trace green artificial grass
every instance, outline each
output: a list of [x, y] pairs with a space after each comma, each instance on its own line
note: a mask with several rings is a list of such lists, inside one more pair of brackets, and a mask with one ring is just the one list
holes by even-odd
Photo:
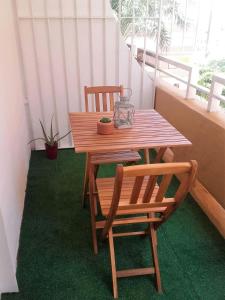
[[[100, 244], [99, 253], [96, 257], [92, 251], [90, 220], [89, 210], [81, 208], [82, 181], [84, 169], [84, 155], [75, 154], [73, 150], [61, 150], [56, 161], [47, 160], [43, 152], [32, 152], [21, 233], [18, 260], [17, 278], [20, 292], [16, 294], [6, 294], [2, 295], [3, 300], [43, 300], [106, 299], [112, 299], [111, 274], [108, 247], [107, 243]], [[186, 200], [172, 217], [158, 231], [158, 247], [160, 268], [164, 292], [161, 296], [155, 291], [153, 275], [119, 279], [119, 299], [126, 299], [218, 299], [225, 299], [225, 242], [191, 197], [189, 194]], [[151, 263], [150, 247], [148, 238], [138, 237], [117, 238], [115, 243], [118, 268], [144, 267]], [[113, 174], [114, 170], [110, 165], [100, 169], [100, 176], [108, 176]], [[170, 192], [176, 184], [174, 180]]]

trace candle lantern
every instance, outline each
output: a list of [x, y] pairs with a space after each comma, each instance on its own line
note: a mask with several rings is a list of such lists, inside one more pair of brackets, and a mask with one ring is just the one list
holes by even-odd
[[128, 92], [127, 96], [120, 96], [119, 98], [120, 100], [115, 102], [114, 111], [114, 124], [116, 128], [131, 128], [134, 120], [134, 114], [135, 110], [134, 109], [134, 105], [129, 102], [132, 94], [132, 90], [130, 89], [123, 89], [125, 90], [129, 91]]

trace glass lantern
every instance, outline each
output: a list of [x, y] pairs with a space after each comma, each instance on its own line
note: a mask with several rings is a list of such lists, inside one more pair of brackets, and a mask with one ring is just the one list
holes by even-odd
[[128, 90], [129, 92], [127, 96], [119, 96], [120, 100], [115, 102], [114, 111], [114, 124], [116, 128], [131, 128], [133, 124], [134, 118], [134, 112], [135, 114], [134, 105], [130, 103], [129, 103], [131, 95], [132, 95], [132, 90], [130, 89], [125, 89], [123, 90]]

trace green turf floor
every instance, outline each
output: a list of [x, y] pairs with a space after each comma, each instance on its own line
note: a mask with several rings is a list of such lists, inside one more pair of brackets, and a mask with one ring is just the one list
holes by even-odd
[[[66, 300], [85, 299], [112, 299], [111, 288], [111, 275], [108, 250], [108, 244], [100, 244], [99, 256], [94, 256], [92, 251], [91, 234], [88, 209], [81, 209], [82, 180], [84, 168], [84, 156], [76, 154], [71, 150], [61, 150], [57, 161], [50, 161], [46, 159], [43, 152], [33, 152], [31, 158], [27, 190], [18, 257], [17, 277], [20, 291], [18, 294], [6, 294], [2, 296], [2, 300], [55, 300], [62, 299]], [[119, 299], [215, 299], [225, 299], [225, 242], [189, 195], [186, 200], [170, 220], [161, 227], [158, 232], [158, 245], [162, 282], [164, 291], [163, 295], [158, 295], [154, 287], [153, 276], [145, 276], [119, 279]], [[151, 263], [149, 241], [146, 237], [129, 237], [115, 240], [118, 268], [144, 267]], [[101, 176], [113, 173], [113, 168], [108, 166], [100, 170]]]

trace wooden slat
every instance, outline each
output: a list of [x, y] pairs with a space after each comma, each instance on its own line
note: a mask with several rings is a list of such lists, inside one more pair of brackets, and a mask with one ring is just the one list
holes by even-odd
[[103, 100], [103, 111], [106, 112], [107, 110], [107, 94], [105, 93], [102, 94]]
[[[101, 206], [102, 213], [103, 215], [107, 215], [111, 204], [113, 192], [114, 182], [114, 178], [97, 178], [96, 182], [99, 195], [99, 198]], [[128, 205], [131, 197], [132, 189], [132, 188], [134, 184], [134, 178], [127, 177], [123, 179], [122, 191], [120, 195], [120, 206], [124, 206]], [[144, 191], [148, 181], [148, 177], [145, 177], [143, 181], [142, 188], [139, 195], [138, 203], [141, 203], [144, 193]], [[158, 189], [156, 185], [152, 196], [156, 196]], [[156, 211], [153, 207], [151, 211]]]
[[[142, 214], [161, 213], [165, 212], [167, 206], [159, 207], [158, 205], [157, 207], [149, 208], [141, 208], [122, 210], [118, 210], [117, 213], [118, 216], [125, 215], [129, 215]], [[168, 206], [170, 206], [169, 204]]]
[[120, 237], [133, 236], [146, 235], [146, 231], [138, 231], [136, 232], [127, 232], [117, 233], [113, 233], [113, 237]]
[[114, 109], [114, 98], [113, 93], [109, 93], [110, 105], [110, 111], [113, 111]]
[[118, 278], [125, 277], [137, 276], [141, 275], [145, 275], [154, 274], [155, 272], [155, 268], [151, 267], [147, 268], [140, 268], [134, 269], [120, 270], [116, 272], [116, 274]]
[[96, 112], [100, 112], [100, 103], [99, 94], [97, 93], [95, 93], [95, 98]]
[[92, 87], [87, 87], [86, 91], [87, 91], [88, 94], [103, 93], [121, 93], [121, 86], [96, 86]]
[[157, 219], [157, 217], [153, 218], [155, 217], [150, 218], [144, 217], [136, 217], [134, 218], [135, 217], [131, 218], [117, 219], [113, 221], [113, 226], [124, 225], [130, 224], [147, 223], [151, 223], [158, 222], [162, 221], [162, 219], [158, 217]]
[[142, 202], [145, 203], [146, 203], [150, 202], [157, 180], [157, 175], [153, 176], [149, 176], [148, 184], [147, 185], [143, 198]]
[[175, 174], [179, 174], [188, 172], [191, 168], [191, 164], [188, 162], [184, 162], [186, 163], [175, 163], [157, 164], [141, 165], [128, 167], [124, 167], [124, 174], [125, 178], [127, 176], [131, 177], [136, 176], [153, 176], [158, 175]]
[[142, 203], [138, 204], [120, 205], [119, 204], [118, 211], [121, 211], [131, 209], [144, 209], [160, 207], [165, 207], [173, 205], [176, 203], [174, 199], [175, 198], [164, 198], [164, 201], [160, 202]]
[[130, 204], [132, 204], [137, 203], [137, 199], [138, 200], [142, 185], [144, 177], [143, 176], [139, 177], [141, 176], [137, 177], [136, 176], [135, 182], [133, 186], [133, 188], [130, 200]]
[[141, 157], [138, 153], [138, 152], [130, 150], [126, 150], [128, 151], [121, 151], [113, 152], [101, 153], [91, 154], [91, 163], [94, 164], [106, 164], [111, 163], [130, 162], [135, 162], [140, 160], [141, 158]]
[[170, 174], [168, 175], [163, 176], [163, 178], [159, 186], [159, 189], [155, 199], [155, 202], [161, 202], [163, 199], [164, 195], [166, 192], [171, 181], [173, 175]]
[[[99, 86], [89, 87], [85, 86], [84, 90], [85, 96], [85, 108], [86, 112], [89, 112], [89, 106], [88, 99], [88, 95], [95, 95], [95, 108], [93, 108], [94, 111], [99, 112], [101, 111], [100, 98], [100, 93], [102, 96], [102, 105], [103, 111], [111, 110], [112, 112], [114, 109], [114, 93], [118, 93], [122, 95], [123, 91], [123, 86]], [[107, 108], [107, 94], [109, 94], [110, 105]]]
[[[112, 227], [116, 227], [118, 226], [131, 224], [146, 223], [146, 224], [151, 223], [158, 223], [162, 221], [162, 218], [158, 217], [146, 218], [148, 217], [132, 217], [130, 218], [123, 218], [114, 220], [112, 224]], [[97, 221], [95, 225], [96, 230], [97, 229], [101, 229], [105, 227], [106, 221], [104, 220], [102, 221]]]
[[88, 95], [87, 90], [87, 86], [84, 87], [85, 101], [85, 108], [86, 112], [89, 112]]
[[70, 121], [72, 132], [73, 140], [76, 152], [102, 152], [123, 150], [132, 149], [142, 149], [160, 147], [174, 147], [189, 146], [192, 144], [187, 139], [154, 110], [140, 110], [135, 112], [135, 120], [132, 128], [128, 129], [120, 129], [114, 128], [112, 135], [104, 136], [97, 134], [96, 125], [98, 120], [103, 116], [113, 118], [113, 112], [78, 113], [70, 113]]

